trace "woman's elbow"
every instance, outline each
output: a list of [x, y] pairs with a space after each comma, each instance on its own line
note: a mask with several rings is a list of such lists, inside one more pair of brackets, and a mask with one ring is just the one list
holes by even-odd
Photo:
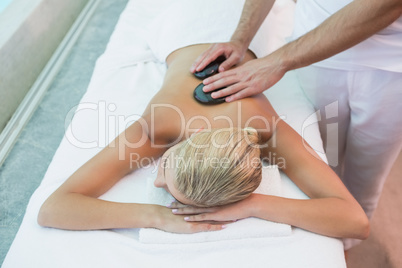
[[50, 217], [51, 219], [51, 214], [50, 210], [45, 202], [41, 207], [38, 214], [37, 218], [37, 222], [40, 226], [44, 227], [48, 227], [50, 226], [49, 221]]
[[370, 224], [369, 220], [366, 215], [366, 214], [362, 213], [364, 214], [357, 217], [356, 216], [355, 225], [355, 230], [353, 239], [354, 238], [355, 238], [363, 240], [367, 239], [370, 233]]
[[51, 197], [50, 197], [43, 203], [39, 211], [37, 218], [37, 222], [40, 226], [45, 227], [54, 227], [52, 224], [53, 221], [54, 223], [54, 219], [57, 218], [56, 213], [58, 210], [55, 206], [54, 202], [50, 202]]

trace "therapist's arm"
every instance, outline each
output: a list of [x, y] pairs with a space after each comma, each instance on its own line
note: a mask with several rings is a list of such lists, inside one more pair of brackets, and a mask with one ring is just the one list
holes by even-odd
[[247, 63], [240, 67], [220, 73], [204, 80], [204, 84], [206, 84], [205, 91], [211, 91], [219, 88], [226, 87], [226, 88], [212, 94], [212, 97], [217, 98], [228, 96], [225, 101], [229, 102], [252, 95], [260, 93], [269, 88], [279, 81], [287, 71], [303, 67], [330, 57], [351, 47], [363, 41], [392, 23], [402, 15], [402, 0], [355, 0], [334, 14], [316, 28], [298, 39], [282, 47], [271, 54], [263, 58], [254, 60]]
[[244, 5], [241, 17], [237, 27], [231, 38], [230, 42], [224, 43], [218, 43], [213, 45], [207, 50], [199, 56], [190, 69], [191, 72], [201, 71], [211, 62], [221, 55], [225, 55], [226, 60], [221, 63], [219, 70], [221, 72], [228, 69], [238, 63], [241, 62], [251, 42], [259, 28], [274, 4], [275, 0], [247, 0]]

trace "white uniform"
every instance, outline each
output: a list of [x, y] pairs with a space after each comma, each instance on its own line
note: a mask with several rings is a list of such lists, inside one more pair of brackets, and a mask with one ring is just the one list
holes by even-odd
[[[302, 88], [315, 107], [321, 111], [320, 131], [326, 146], [329, 163], [342, 179], [349, 190], [360, 203], [370, 218], [376, 207], [385, 180], [392, 166], [402, 147], [402, 16], [397, 21], [363, 42], [337, 55], [308, 67], [302, 68], [297, 71]], [[334, 13], [353, 0], [297, 0], [293, 40], [306, 33], [317, 26]], [[356, 244], [356, 241], [346, 240], [345, 247], [347, 249]]]

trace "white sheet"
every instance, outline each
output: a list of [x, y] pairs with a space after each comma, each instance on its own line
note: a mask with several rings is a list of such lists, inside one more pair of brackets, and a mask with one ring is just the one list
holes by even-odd
[[[42, 182], [31, 198], [25, 216], [18, 233], [3, 264], [3, 268], [18, 267], [194, 267], [303, 267], [313, 268], [332, 267], [337, 268], [346, 267], [343, 254], [343, 246], [340, 240], [311, 233], [294, 227], [290, 236], [252, 239], [239, 242], [229, 241], [218, 241], [195, 245], [189, 244], [184, 248], [179, 245], [149, 245], [138, 242], [138, 229], [93, 231], [67, 231], [40, 227], [36, 221], [38, 210], [43, 202], [69, 175], [106, 145], [140, 115], [150, 99], [160, 87], [165, 70], [165, 65], [157, 62], [144, 41], [144, 23], [166, 8], [173, 0], [153, 0], [151, 5], [149, 0], [131, 0], [122, 15], [105, 53], [98, 61], [88, 90], [83, 98]], [[278, 112], [291, 126], [304, 135], [307, 141], [319, 152], [323, 151], [317, 127], [314, 123], [317, 119], [312, 108], [301, 92], [293, 73], [289, 73], [273, 88], [268, 91], [267, 95]], [[124, 202], [145, 202], [146, 179], [156, 172], [154, 164], [148, 167], [134, 172], [124, 178], [102, 197], [103, 199]], [[307, 198], [285, 175], [281, 173], [283, 194], [289, 198]], [[276, 38], [289, 34], [289, 27], [287, 32], [278, 32]], [[279, 18], [283, 21], [291, 23], [291, 18], [285, 19]], [[220, 250], [211, 250], [212, 243], [214, 248]], [[279, 4], [286, 0], [277, 0]]]
[[[147, 40], [153, 53], [159, 61], [164, 62], [169, 54], [178, 48], [189, 46], [195, 44], [227, 42], [236, 28], [240, 19], [241, 13], [245, 0], [204, 0], [200, 1], [188, 0], [176, 0], [174, 3], [164, 10], [162, 14], [152, 21], [147, 29]], [[249, 48], [257, 57], [264, 57], [284, 40], [272, 38], [275, 32], [281, 29], [275, 27], [271, 27], [273, 24], [280, 25], [278, 22], [285, 19], [290, 16], [294, 5], [293, 1], [278, 1], [272, 13], [276, 16], [267, 16], [257, 32], [250, 45]], [[191, 25], [191, 27], [183, 27], [183, 25]]]

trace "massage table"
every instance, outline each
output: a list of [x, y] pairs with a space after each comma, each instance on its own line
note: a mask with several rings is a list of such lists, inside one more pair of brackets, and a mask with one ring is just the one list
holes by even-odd
[[[140, 116], [151, 98], [160, 89], [166, 68], [166, 64], [157, 60], [147, 44], [145, 24], [175, 0], [131, 0], [122, 14], [105, 52], [98, 60], [88, 89], [77, 107], [71, 110], [66, 119], [71, 121], [42, 182], [30, 199], [23, 221], [3, 264], [3, 268], [26, 267], [75, 267], [213, 267], [276, 267], [337, 268], [346, 267], [341, 240], [320, 235], [297, 228], [292, 227], [290, 235], [216, 241], [212, 242], [175, 244], [143, 243], [139, 240], [139, 229], [122, 229], [87, 231], [71, 231], [40, 227], [37, 222], [37, 217], [40, 207], [47, 197], [65, 181], [72, 173], [104, 147]], [[279, 83], [265, 93], [280, 116], [307, 140], [325, 162], [326, 160], [317, 124], [317, 114], [302, 92], [294, 72], [289, 72]], [[155, 165], [150, 162], [147, 167], [135, 171], [124, 178], [100, 198], [113, 201], [146, 203], [147, 198], [145, 190], [148, 178], [156, 175]], [[286, 36], [290, 35], [292, 23], [293, 2], [289, 0], [278, 0], [269, 16], [281, 24], [272, 36], [270, 44], [272, 50], [284, 44]], [[281, 173], [282, 196], [292, 198], [304, 199], [308, 198], [285, 174]]]

